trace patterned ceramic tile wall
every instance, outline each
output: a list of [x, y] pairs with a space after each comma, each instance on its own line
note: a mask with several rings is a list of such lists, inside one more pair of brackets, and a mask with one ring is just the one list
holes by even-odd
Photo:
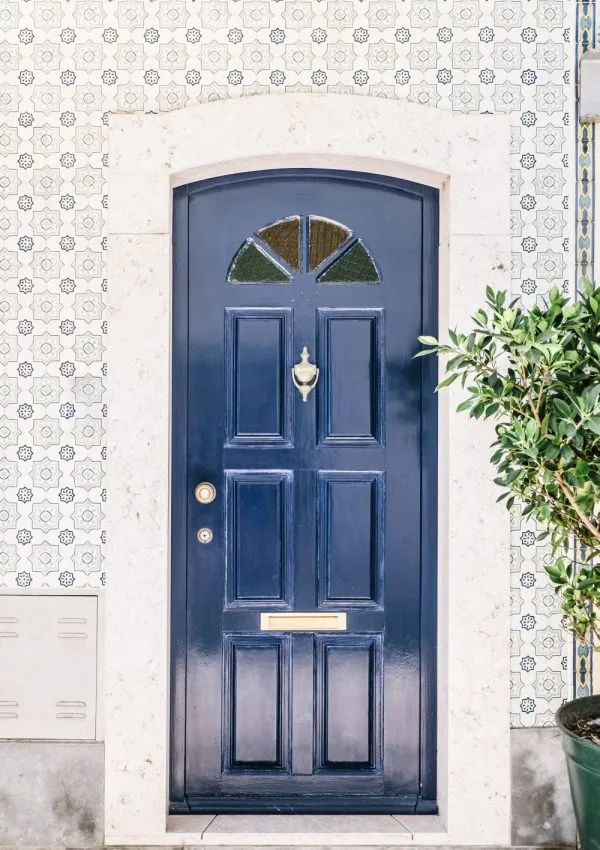
[[[575, 278], [577, 284], [586, 277], [594, 278], [595, 236], [595, 183], [594, 178], [595, 124], [576, 122], [576, 204]], [[580, 0], [577, 6], [576, 35], [577, 47], [577, 55], [580, 56], [596, 46], [596, 0]], [[592, 691], [593, 665], [594, 655], [588, 644], [577, 642], [574, 648], [574, 696], [588, 696]], [[576, 76], [579, 70], [577, 64], [575, 70]]]
[[[196, 0], [0, 0], [0, 24], [7, 38], [0, 48], [1, 102], [6, 122], [0, 133], [0, 146], [6, 165], [0, 176], [0, 191], [5, 203], [0, 216], [0, 311], [3, 319], [0, 340], [0, 585], [11, 588], [98, 587], [104, 583], [104, 388], [106, 163], [106, 124], [109, 111], [167, 111], [201, 101], [271, 92], [353, 92], [410, 100], [447, 110], [510, 113], [512, 122], [513, 289], [531, 304], [554, 284], [571, 291], [575, 265], [569, 253], [575, 221], [574, 116], [575, 8], [574, 0]], [[513, 722], [528, 725], [547, 723], [568, 691], [570, 654], [542, 568], [546, 550], [537, 544], [535, 529], [513, 516]]]

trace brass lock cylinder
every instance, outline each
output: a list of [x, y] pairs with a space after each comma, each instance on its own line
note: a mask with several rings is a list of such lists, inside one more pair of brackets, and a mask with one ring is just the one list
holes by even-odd
[[216, 488], [211, 482], [200, 482], [195, 488], [194, 493], [197, 501], [202, 504], [208, 504], [214, 501], [217, 493]]

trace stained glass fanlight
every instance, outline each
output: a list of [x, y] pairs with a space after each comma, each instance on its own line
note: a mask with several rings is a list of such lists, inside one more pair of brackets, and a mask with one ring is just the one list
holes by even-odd
[[316, 274], [317, 283], [324, 284], [363, 283], [375, 284], [380, 282], [380, 276], [373, 258], [361, 239], [342, 223], [320, 216], [291, 216], [265, 225], [243, 243], [232, 260], [227, 279], [231, 283], [290, 283], [296, 272], [305, 271]]

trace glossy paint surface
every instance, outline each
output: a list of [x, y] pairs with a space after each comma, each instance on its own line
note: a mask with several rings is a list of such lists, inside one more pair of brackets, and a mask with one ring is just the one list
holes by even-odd
[[[245, 175], [207, 181], [176, 190], [174, 232], [173, 479], [172, 562], [173, 637], [171, 811], [435, 812], [434, 684], [435, 680], [435, 507], [436, 447], [435, 371], [433, 361], [413, 360], [419, 333], [436, 333], [435, 249], [437, 245], [437, 199], [433, 190], [385, 178], [344, 172], [297, 170]], [[248, 237], [278, 220], [301, 216], [300, 270], [288, 266], [289, 282], [226, 282], [233, 256]], [[359, 237], [376, 263], [380, 284], [317, 281], [344, 251], [344, 246], [311, 272], [308, 217], [312, 214], [341, 223]], [[346, 611], [349, 626], [345, 632], [260, 632], [260, 612]], [[320, 371], [316, 387], [304, 403], [290, 375], [304, 345]], [[200, 480], [214, 483], [218, 495], [210, 505], [196, 502], [193, 489]], [[209, 527], [215, 536], [208, 545], [197, 542], [198, 528]], [[275, 259], [270, 245], [258, 245]]]

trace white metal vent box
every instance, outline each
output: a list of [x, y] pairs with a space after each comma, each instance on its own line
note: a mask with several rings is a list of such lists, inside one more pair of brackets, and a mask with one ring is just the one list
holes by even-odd
[[94, 739], [96, 735], [97, 607], [97, 596], [66, 596], [0, 595], [0, 738], [61, 739]]

